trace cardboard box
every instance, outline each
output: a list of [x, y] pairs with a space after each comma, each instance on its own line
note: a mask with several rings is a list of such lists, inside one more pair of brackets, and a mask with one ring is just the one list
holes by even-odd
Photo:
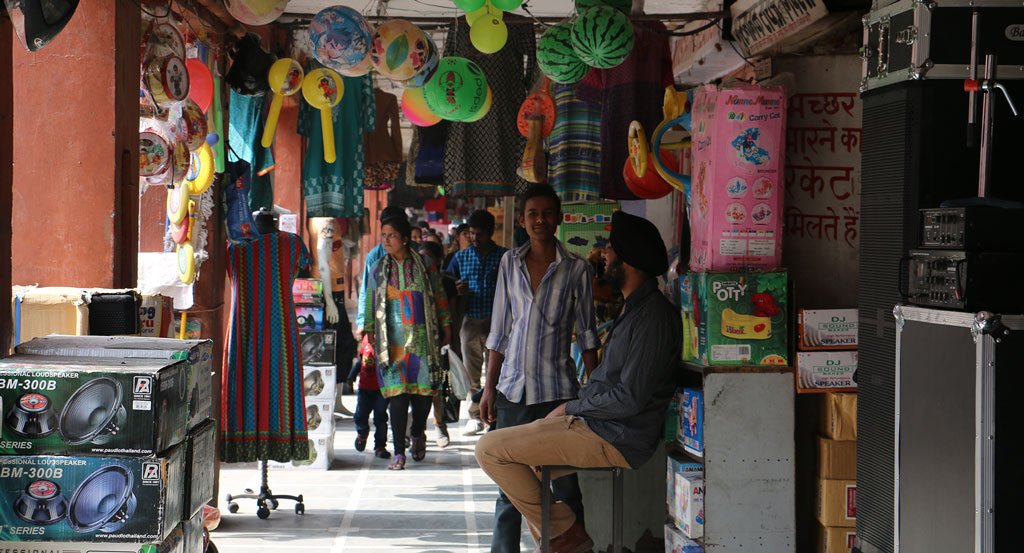
[[663, 441], [667, 444], [678, 443], [681, 445], [679, 439], [681, 435], [681, 427], [680, 425], [681, 415], [679, 407], [682, 400], [682, 389], [677, 389], [670, 401], [666, 411], [666, 418], [663, 437]]
[[665, 548], [665, 553], [703, 553], [703, 548], [696, 542], [688, 538], [677, 528], [671, 524], [666, 524], [664, 528]]
[[678, 474], [691, 473], [703, 473], [703, 464], [693, 462], [686, 458], [682, 458], [671, 454], [667, 457], [666, 468], [666, 502], [669, 515], [675, 520], [682, 518], [678, 510], [679, 504], [676, 497], [676, 477]]
[[327, 330], [325, 331], [299, 331], [300, 345], [303, 365], [335, 365], [336, 334], [334, 330]]
[[268, 467], [276, 469], [295, 470], [328, 470], [335, 459], [334, 450], [334, 433], [329, 435], [312, 437], [309, 438], [310, 458], [305, 461], [293, 461], [289, 463], [268, 462]]
[[703, 429], [704, 399], [702, 389], [684, 388], [682, 402], [680, 406], [681, 413], [680, 420], [682, 443], [685, 449], [697, 455], [702, 455], [704, 450], [704, 434]]
[[680, 287], [680, 307], [682, 319], [682, 361], [688, 361], [699, 362], [700, 358], [699, 343], [699, 328], [697, 322], [698, 313], [694, 306], [699, 305], [696, 298], [694, 285], [695, 273], [687, 273], [679, 277]]
[[800, 309], [798, 313], [798, 349], [805, 351], [832, 350], [847, 350], [856, 349], [858, 345], [858, 309], [834, 309], [812, 310]]
[[300, 331], [317, 331], [324, 330], [324, 307], [320, 306], [297, 306], [295, 309], [296, 321]]
[[782, 88], [744, 85], [721, 89], [716, 85], [706, 85], [697, 89], [693, 109], [693, 181], [690, 208], [691, 250], [688, 268], [693, 271], [772, 271], [780, 268], [782, 261], [782, 231], [786, 108], [787, 98]]
[[145, 457], [99, 456], [0, 456], [0, 490], [6, 495], [0, 503], [0, 540], [5, 542], [22, 540], [72, 542], [125, 542], [140, 543], [162, 541], [182, 520], [185, 471], [184, 465], [185, 448], [179, 445], [159, 455]]
[[336, 376], [336, 368], [333, 366], [305, 366], [303, 369], [303, 393], [307, 404], [313, 403], [332, 402], [332, 406], [335, 398]]
[[827, 527], [819, 526], [818, 553], [851, 553], [856, 541], [856, 529], [853, 527]]
[[19, 286], [12, 286], [12, 337], [11, 344], [17, 344], [38, 337], [56, 333], [74, 335], [87, 335], [89, 331], [89, 311], [87, 294], [82, 288], [61, 287], [43, 288]]
[[147, 543], [113, 543], [105, 542], [99, 543], [71, 542], [29, 542], [23, 541], [4, 545], [2, 550], [6, 553], [201, 553], [202, 549], [187, 549], [184, 525], [175, 528], [163, 541]]
[[857, 395], [853, 393], [827, 393], [822, 396], [821, 417], [821, 424], [819, 430], [822, 435], [830, 439], [841, 440], [857, 440]]
[[306, 411], [307, 432], [310, 437], [328, 435], [333, 434], [335, 430], [334, 418], [333, 414], [334, 408], [334, 399], [333, 395], [328, 399], [323, 399], [315, 400], [307, 398], [305, 401]]
[[563, 219], [557, 229], [557, 237], [568, 251], [586, 259], [595, 247], [602, 248], [607, 245], [610, 232], [610, 225], [612, 214], [619, 209], [619, 204], [615, 202], [568, 202], [563, 205]]
[[212, 501], [216, 476], [216, 423], [213, 419], [209, 419], [202, 425], [192, 430], [186, 440], [186, 480], [183, 518], [186, 522], [194, 515], [202, 512], [202, 507]]
[[16, 355], [0, 361], [0, 411], [3, 415], [3, 423], [0, 427], [0, 454], [43, 455], [70, 455], [83, 453], [144, 456], [163, 451], [184, 440], [186, 433], [188, 365], [183, 361], [156, 359], [121, 359]]
[[814, 352], [797, 352], [796, 389], [798, 393], [820, 393], [828, 391], [856, 391], [857, 387], [854, 376], [857, 369], [858, 351], [816, 351]]
[[698, 334], [698, 363], [705, 365], [787, 365], [789, 356], [788, 331], [788, 276], [786, 272], [759, 273], [690, 273], [689, 277], [694, 288], [694, 300], [691, 307]]
[[856, 462], [857, 442], [853, 440], [834, 440], [818, 436], [817, 440], [818, 458], [818, 477], [825, 479], [856, 479]]
[[323, 286], [321, 280], [309, 279], [294, 279], [292, 290], [294, 305], [315, 305], [322, 306], [324, 303]]
[[194, 428], [212, 415], [213, 341], [208, 339], [196, 340], [184, 340], [122, 336], [103, 337], [99, 336], [80, 337], [55, 335], [36, 339], [18, 346], [16, 352], [31, 355], [123, 359], [185, 360], [188, 366], [187, 411], [188, 429]]
[[856, 525], [856, 492], [857, 484], [855, 479], [819, 479], [816, 500], [816, 509], [818, 521], [826, 527], [852, 527]]
[[140, 311], [140, 336], [150, 338], [171, 338], [171, 324], [174, 319], [173, 304], [172, 298], [160, 295], [147, 296], [143, 295]]
[[205, 536], [204, 533], [204, 518], [202, 510], [201, 510], [182, 524], [184, 545], [183, 549], [184, 553], [204, 553]]
[[704, 484], [703, 473], [678, 473], [675, 480], [676, 488], [675, 492], [677, 515], [674, 519], [675, 524], [688, 538], [697, 539], [703, 537], [704, 514], [703, 510], [704, 502]]

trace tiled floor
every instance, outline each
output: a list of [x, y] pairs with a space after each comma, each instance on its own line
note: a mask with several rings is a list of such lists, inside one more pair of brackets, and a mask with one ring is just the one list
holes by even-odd
[[[224, 465], [221, 474], [222, 523], [212, 536], [221, 553], [299, 552], [304, 553], [351, 553], [393, 551], [425, 553], [489, 552], [496, 487], [477, 465], [472, 453], [477, 437], [460, 437], [457, 424], [451, 427], [452, 444], [442, 451], [433, 444], [433, 423], [428, 424], [428, 453], [424, 462], [416, 463], [410, 458], [405, 472], [387, 471], [387, 461], [376, 459], [369, 453], [357, 453], [352, 446], [355, 435], [351, 418], [339, 419], [335, 445], [337, 459], [330, 471], [271, 471], [270, 487], [275, 493], [304, 494], [306, 509], [305, 516], [295, 515], [292, 502], [285, 502], [266, 520], [257, 519], [254, 500], [241, 500], [238, 514], [228, 514], [222, 498], [225, 493], [237, 493], [246, 488], [258, 488], [259, 470], [255, 465]], [[532, 541], [524, 534], [523, 551], [532, 551]], [[354, 396], [345, 396], [345, 405], [354, 410]]]

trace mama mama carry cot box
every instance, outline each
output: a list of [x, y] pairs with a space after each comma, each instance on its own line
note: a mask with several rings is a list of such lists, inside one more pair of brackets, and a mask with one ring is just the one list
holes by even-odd
[[721, 89], [715, 85], [707, 85], [697, 89], [693, 111], [693, 180], [689, 206], [691, 237], [690, 270], [695, 271], [773, 270], [781, 267], [782, 251], [783, 174], [785, 145], [786, 95], [781, 87], [740, 86]]
[[703, 553], [703, 548], [696, 542], [688, 538], [677, 528], [671, 524], [666, 524], [664, 528], [665, 546], [665, 553]]
[[117, 542], [147, 543], [163, 540], [181, 521], [183, 509], [185, 470], [184, 466], [185, 448], [179, 445], [159, 455], [144, 457], [102, 456], [0, 456], [0, 494], [6, 495], [0, 503], [0, 541]]
[[21, 344], [16, 347], [16, 352], [28, 355], [123, 359], [185, 360], [188, 367], [188, 383], [186, 400], [188, 423], [187, 429], [193, 429], [212, 415], [212, 372], [213, 340], [185, 340], [121, 336], [104, 337], [96, 336], [66, 336], [52, 335]]
[[182, 441], [187, 433], [186, 412], [189, 372], [186, 361], [158, 359], [122, 359], [17, 355], [0, 361], [0, 409], [3, 419], [0, 429], [0, 454], [41, 455], [69, 455], [83, 453], [143, 456], [163, 451]]
[[703, 538], [704, 514], [704, 482], [703, 473], [681, 473], [676, 475], [676, 492], [677, 516], [674, 517], [674, 521], [687, 537], [694, 539]]

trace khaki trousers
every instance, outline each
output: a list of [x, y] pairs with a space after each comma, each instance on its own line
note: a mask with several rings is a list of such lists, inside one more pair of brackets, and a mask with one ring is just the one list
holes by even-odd
[[[482, 386], [481, 381], [486, 362], [486, 340], [490, 330], [491, 319], [475, 319], [468, 316], [464, 318], [460, 332], [460, 338], [463, 360], [470, 387], [470, 396], [480, 390]], [[480, 407], [478, 403], [471, 403], [468, 410], [471, 418], [480, 420]]]
[[[613, 467], [629, 468], [629, 464], [615, 447], [590, 430], [582, 419], [572, 415], [538, 420], [530, 424], [494, 430], [485, 434], [477, 443], [475, 454], [480, 467], [497, 484], [527, 521], [531, 533], [535, 540], [539, 540], [542, 512], [539, 467], [545, 465], [562, 465], [582, 468]], [[551, 535], [556, 538], [570, 528], [575, 521], [575, 515], [565, 503], [553, 503], [551, 510]], [[569, 474], [565, 471], [552, 471], [552, 479]]]

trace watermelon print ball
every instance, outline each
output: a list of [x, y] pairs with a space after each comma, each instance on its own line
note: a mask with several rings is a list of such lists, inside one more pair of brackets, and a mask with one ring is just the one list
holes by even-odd
[[601, 69], [608, 69], [616, 66], [624, 61], [634, 46], [633, 27], [626, 15], [614, 8], [606, 6], [598, 6], [586, 10], [579, 15], [572, 27], [572, 45], [579, 58], [589, 66]]
[[589, 66], [582, 61], [575, 51], [572, 44], [572, 26], [568, 21], [564, 21], [547, 29], [538, 42], [537, 49], [537, 62], [543, 73], [556, 83], [565, 84], [573, 84], [583, 79], [589, 71]]

